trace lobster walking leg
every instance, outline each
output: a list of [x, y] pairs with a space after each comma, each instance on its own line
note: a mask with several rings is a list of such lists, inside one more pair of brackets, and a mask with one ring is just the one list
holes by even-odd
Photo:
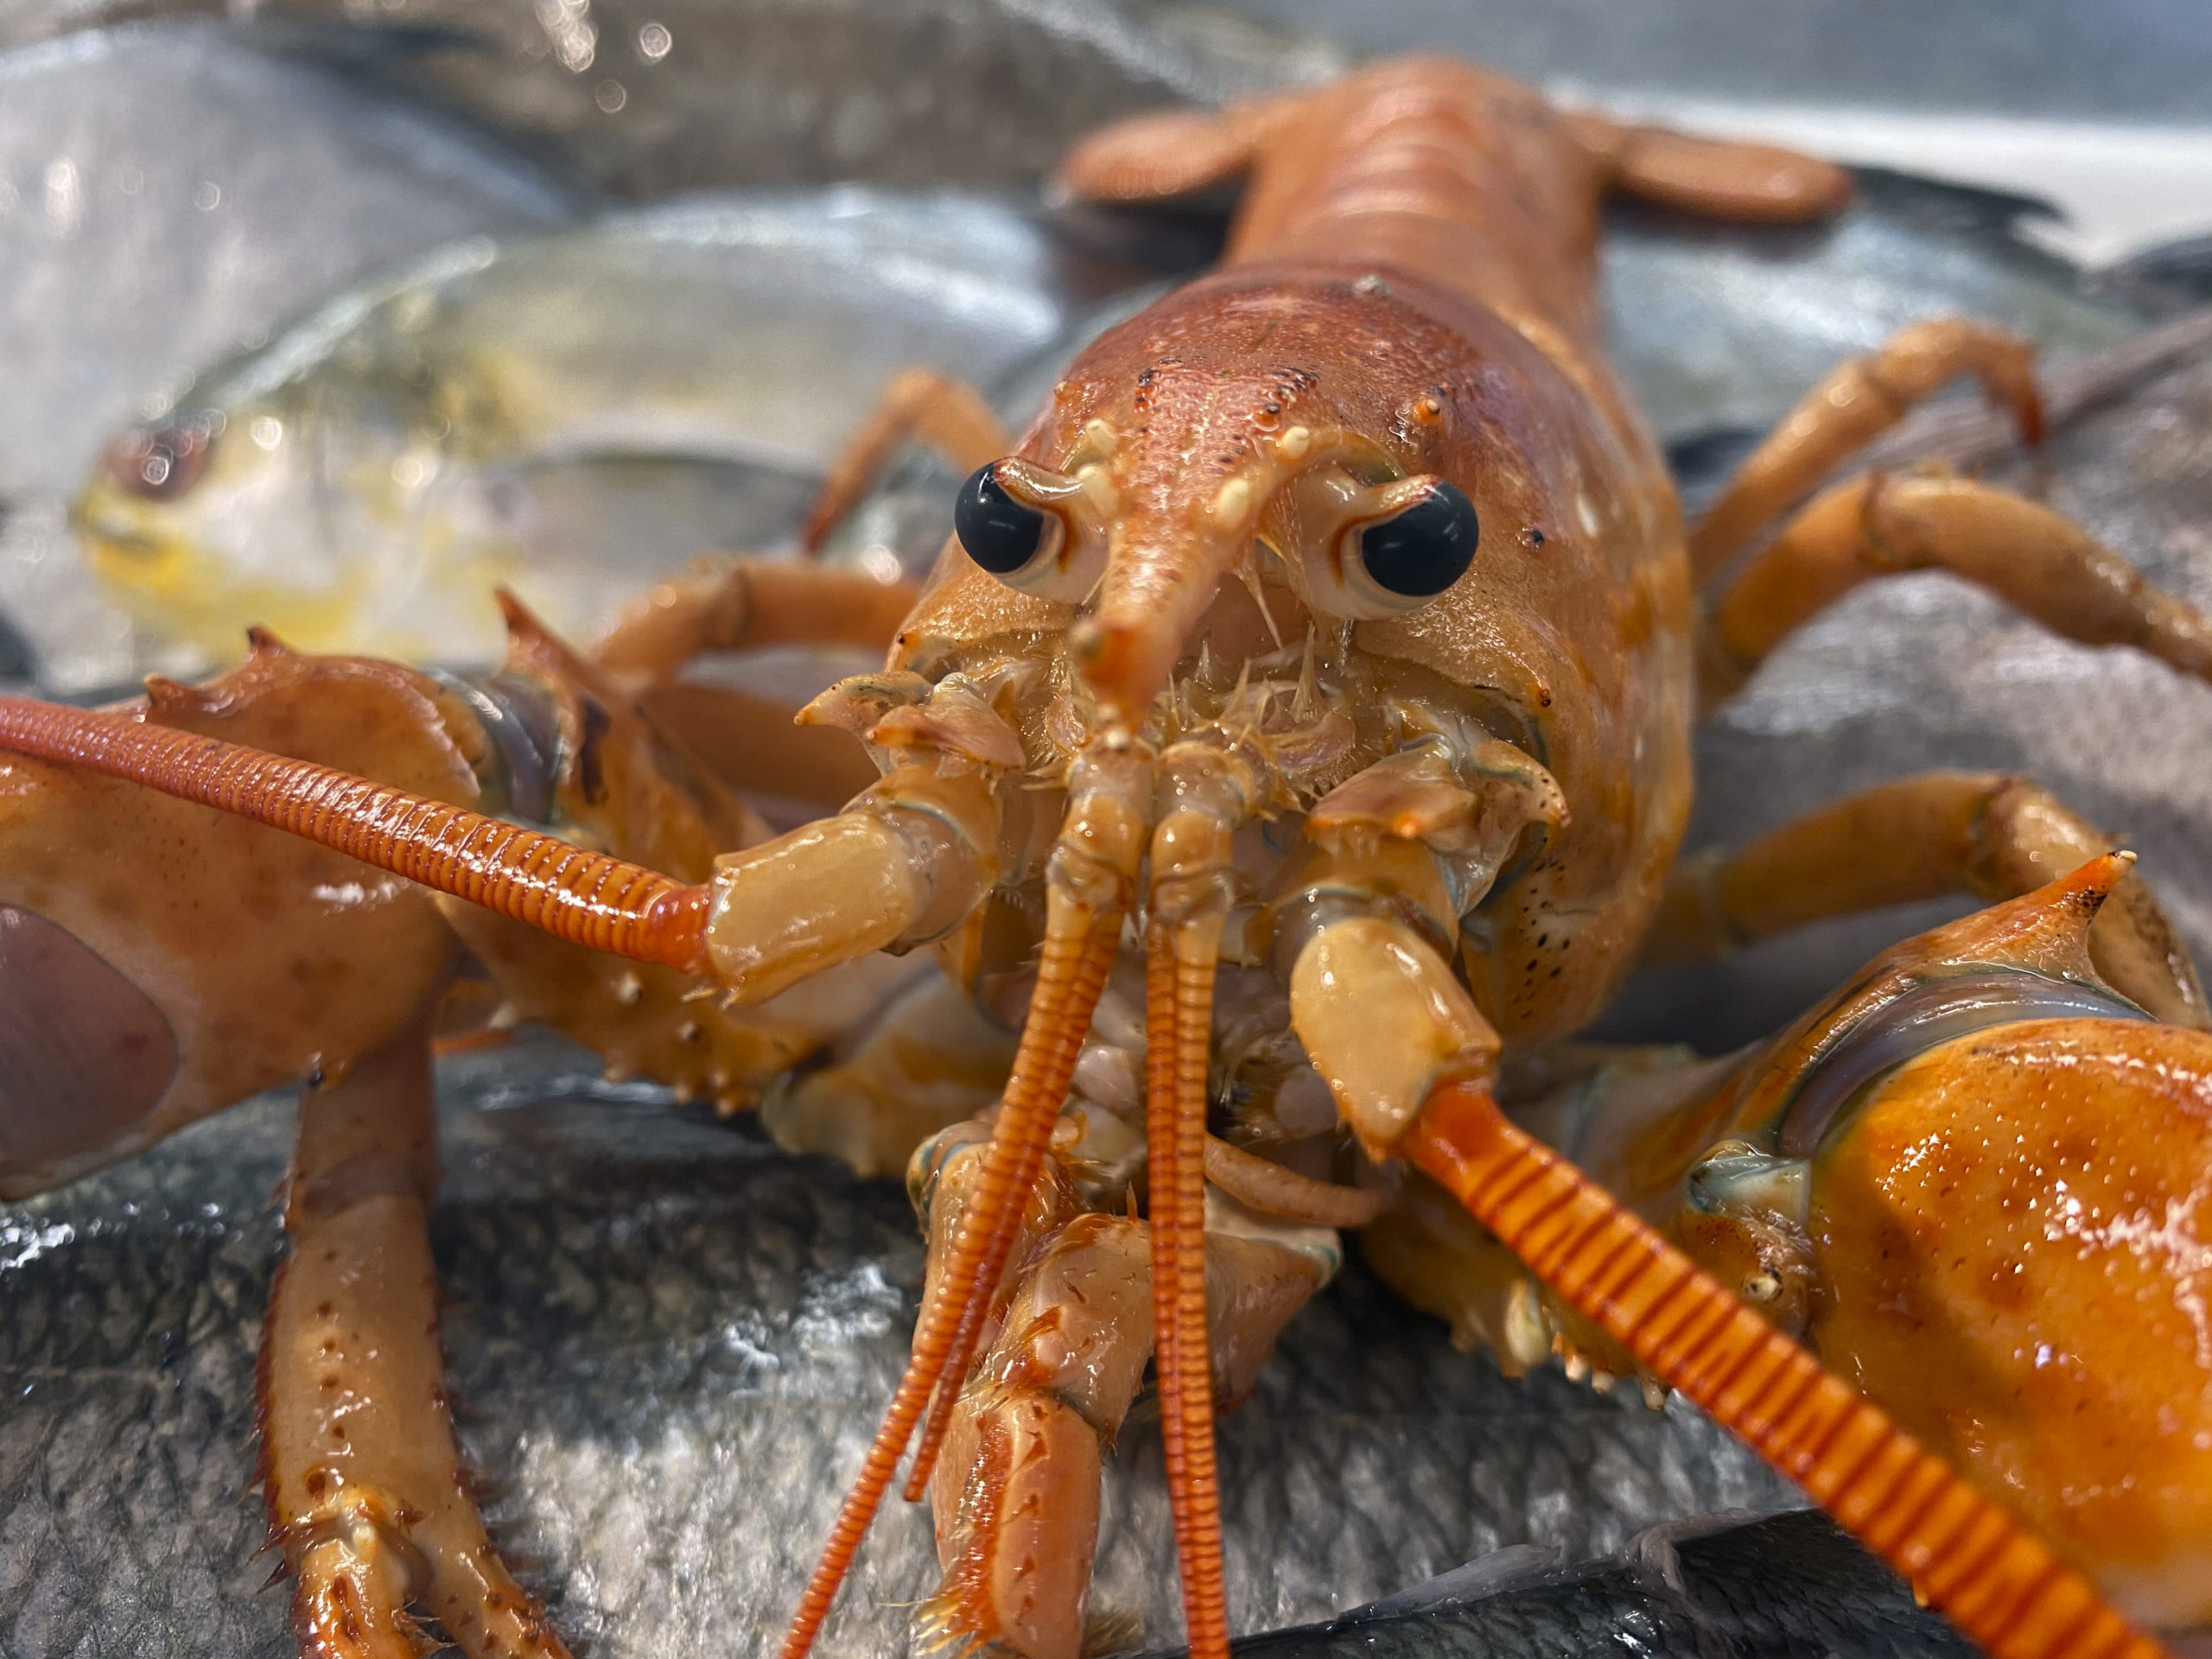
[[664, 581], [626, 607], [591, 648], [593, 659], [606, 670], [658, 679], [671, 677], [687, 662], [702, 652], [797, 642], [881, 649], [893, 638], [918, 594], [911, 583], [882, 582], [862, 571], [785, 561], [741, 557], [711, 564], [696, 574]]
[[272, 1291], [260, 1363], [261, 1478], [276, 1542], [295, 1581], [294, 1622], [304, 1654], [314, 1659], [412, 1659], [422, 1649], [410, 1608], [427, 1609], [446, 1637], [473, 1659], [533, 1655], [565, 1659], [568, 1652], [487, 1540], [454, 1442], [436, 1331], [437, 1286], [424, 1228], [438, 1176], [426, 1025], [419, 1021], [390, 1045], [357, 1061], [344, 1077], [304, 1090], [284, 1218], [292, 1249]]
[[2212, 621], [2194, 607], [2152, 585], [2134, 568], [2063, 516], [2014, 494], [1974, 480], [1937, 476], [1866, 476], [1841, 484], [1814, 499], [1713, 603], [1701, 645], [1701, 690], [1708, 705], [1734, 690], [1783, 639], [1859, 584], [1888, 575], [1930, 568], [1947, 570], [2007, 601], [2062, 637], [2088, 645], [2137, 646], [2186, 674], [2212, 680]]
[[[863, 573], [807, 563], [740, 558], [663, 582], [626, 608], [599, 640], [593, 655], [606, 668], [666, 678], [698, 652], [797, 640], [885, 647], [912, 607], [918, 591], [909, 583], [882, 582]], [[801, 530], [800, 547], [811, 554], [862, 499], [872, 481], [904, 442], [919, 441], [965, 472], [1007, 453], [1012, 443], [994, 410], [970, 385], [932, 369], [916, 367], [893, 376], [874, 410], [835, 460]]]
[[1008, 453], [1013, 441], [988, 401], [969, 383], [930, 368], [918, 367], [902, 371], [889, 382], [877, 407], [849, 442], [830, 472], [801, 531], [801, 547], [810, 552], [819, 548], [836, 525], [857, 505], [880, 469], [901, 444], [913, 440], [924, 442], [964, 474]]
[[862, 746], [849, 733], [833, 727], [797, 723], [794, 708], [728, 687], [672, 679], [648, 686], [639, 694], [639, 706], [715, 776], [757, 798], [765, 795], [832, 811], [876, 782], [880, 774]]
[[2025, 442], [2039, 442], [2043, 426], [2042, 407], [2032, 374], [2033, 350], [2023, 341], [2002, 331], [1956, 317], [1909, 325], [1872, 355], [1847, 360], [1808, 393], [1741, 467], [1688, 537], [1692, 579], [1700, 587], [1711, 580], [1760, 528], [1815, 487], [1822, 479], [1900, 418], [1916, 403], [1961, 373], [1980, 380], [1992, 401], [2012, 409]]
[[[1153, 1351], [1150, 1248], [1143, 1222], [1095, 1211], [1074, 1217], [1049, 1238], [1014, 1289], [997, 1338], [962, 1389], [931, 1486], [944, 1581], [917, 1616], [917, 1633], [925, 1649], [982, 1649], [1030, 1659], [1076, 1659], [1084, 1648], [1090, 1571], [1096, 1541], [1102, 1456], [1112, 1446]], [[1325, 1281], [1335, 1253], [1332, 1236], [1313, 1229], [1290, 1230], [1325, 1242], [1317, 1251], [1267, 1237], [1268, 1224], [1252, 1217], [1244, 1232], [1210, 1227], [1205, 1236], [1212, 1389], [1224, 1409], [1248, 1395], [1281, 1330]], [[1214, 1198], [1216, 1212], [1244, 1217], [1239, 1207]]]
[[[1997, 900], [2030, 893], [2111, 849], [2112, 842], [2049, 792], [2025, 779], [1991, 773], [1932, 772], [1885, 784], [1818, 810], [1731, 854], [1716, 851], [1675, 865], [1644, 947], [1647, 962], [1681, 962], [1713, 955], [1817, 919], [1957, 892]], [[2089, 933], [2092, 958], [2106, 981], [2164, 1022], [2202, 1028], [2209, 1023], [2205, 994], [2189, 954], [2142, 875], [2132, 870], [2121, 877]]]

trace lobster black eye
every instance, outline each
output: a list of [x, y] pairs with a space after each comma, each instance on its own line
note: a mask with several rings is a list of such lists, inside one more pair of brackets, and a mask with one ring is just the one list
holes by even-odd
[[1386, 592], [1411, 599], [1428, 599], [1448, 589], [1469, 568], [1476, 550], [1479, 532], [1475, 508], [1467, 496], [1451, 483], [1438, 480], [1421, 499], [1389, 518], [1369, 524], [1360, 533], [1360, 556], [1369, 577]]
[[963, 484], [954, 505], [954, 527], [962, 546], [976, 564], [992, 574], [1004, 577], [1023, 568], [1037, 553], [1047, 524], [1044, 512], [1014, 499], [997, 480], [995, 463], [981, 467]]

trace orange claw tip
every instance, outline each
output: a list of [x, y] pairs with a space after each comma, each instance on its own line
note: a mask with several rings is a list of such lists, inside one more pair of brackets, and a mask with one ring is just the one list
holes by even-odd
[[2066, 932], [2085, 926], [2104, 906], [2120, 880], [2127, 874], [2136, 861], [2137, 854], [2126, 849], [2101, 854], [2042, 887], [1982, 913], [1993, 917], [2049, 918], [2044, 925], [2058, 925]]

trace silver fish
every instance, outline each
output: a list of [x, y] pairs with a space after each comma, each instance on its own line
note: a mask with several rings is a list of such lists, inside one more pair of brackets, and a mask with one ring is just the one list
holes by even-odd
[[[442, 1323], [467, 1451], [496, 1485], [489, 1516], [568, 1641], [605, 1659], [691, 1659], [760, 1650], [788, 1612], [902, 1364], [919, 1292], [923, 1251], [899, 1185], [857, 1180], [836, 1163], [778, 1153], [749, 1119], [731, 1125], [598, 1080], [596, 1061], [549, 1039], [442, 1065], [444, 1183], [432, 1229], [447, 1303]], [[285, 1597], [260, 1594], [262, 1510], [251, 1494], [254, 1349], [278, 1237], [271, 1198], [289, 1148], [289, 1102], [271, 1096], [184, 1132], [139, 1160], [0, 1215], [0, 1651], [22, 1655], [289, 1656]], [[1694, 1413], [1577, 1388], [1554, 1370], [1511, 1383], [1353, 1268], [1293, 1325], [1254, 1399], [1224, 1424], [1221, 1450], [1234, 1623], [1249, 1630], [1321, 1619], [1505, 1545], [1534, 1543], [1574, 1560], [1617, 1549], [1643, 1528], [1712, 1510], [1792, 1505], [1792, 1491]], [[1110, 1471], [1094, 1608], [1128, 1645], [1175, 1640], [1180, 1626], [1156, 1423], [1132, 1422]], [[927, 1510], [898, 1504], [879, 1523], [823, 1640], [824, 1653], [904, 1654], [909, 1601], [935, 1574]]]
[[0, 404], [0, 499], [71, 488], [108, 435], [216, 355], [236, 349], [330, 291], [458, 238], [554, 227], [575, 215], [578, 193], [448, 115], [368, 94], [344, 76], [257, 49], [238, 32], [187, 22], [83, 35], [0, 57], [0, 356], [10, 378]]
[[[365, 6], [345, 0], [263, 0], [249, 10], [274, 38], [385, 80], [430, 89], [616, 196], [658, 196], [679, 188], [849, 181], [1004, 188], [1032, 183], [1082, 133], [1135, 110], [1173, 102], [1214, 100], [1340, 73], [1350, 56], [1332, 41], [1267, 27], [1230, 9], [1174, 0], [977, 0], [958, 6], [899, 0], [410, 0]], [[238, 11], [232, 0], [18, 0], [0, 12], [0, 42], [39, 37], [101, 17]]]
[[579, 193], [445, 111], [366, 91], [349, 77], [262, 50], [239, 32], [196, 22], [78, 35], [0, 56], [0, 608], [25, 637], [48, 685], [84, 685], [169, 664], [140, 650], [124, 619], [84, 571], [67, 524], [66, 500], [118, 428], [161, 408], [194, 371], [219, 355], [257, 345], [291, 315], [334, 289], [461, 237], [553, 228], [576, 213]]
[[78, 501], [77, 524], [94, 566], [146, 624], [218, 659], [236, 655], [242, 620], [260, 620], [296, 645], [452, 660], [490, 658], [500, 637], [492, 588], [509, 583], [560, 629], [586, 634], [616, 605], [707, 549], [763, 549], [785, 539], [819, 472], [900, 366], [935, 363], [987, 382], [1065, 331], [1094, 278], [1026, 215], [982, 197], [833, 190], [693, 198], [604, 217], [581, 229], [515, 241], [472, 238], [326, 303], [254, 353], [201, 374], [168, 416], [119, 438]]

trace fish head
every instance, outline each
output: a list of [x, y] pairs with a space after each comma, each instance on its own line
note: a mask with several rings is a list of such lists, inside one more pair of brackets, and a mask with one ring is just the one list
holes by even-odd
[[167, 641], [195, 646], [214, 663], [242, 655], [246, 626], [263, 626], [307, 650], [395, 645], [365, 631], [365, 612], [374, 594], [419, 569], [438, 542], [432, 519], [444, 461], [439, 426], [417, 407], [422, 393], [327, 376], [241, 396], [191, 399], [118, 435], [106, 448], [73, 504], [73, 520], [91, 567], [137, 619]]

